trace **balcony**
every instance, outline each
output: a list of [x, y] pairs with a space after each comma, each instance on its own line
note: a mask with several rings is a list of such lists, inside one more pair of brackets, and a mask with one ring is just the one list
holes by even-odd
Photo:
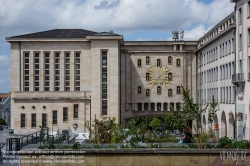
[[236, 85], [242, 84], [246, 84], [245, 83], [244, 73], [236, 73], [238, 74], [233, 74], [232, 77], [232, 83]]

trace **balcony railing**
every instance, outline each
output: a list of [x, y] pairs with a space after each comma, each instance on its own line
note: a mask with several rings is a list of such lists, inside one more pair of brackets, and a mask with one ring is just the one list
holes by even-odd
[[232, 83], [240, 83], [245, 82], [244, 73], [236, 73], [238, 74], [233, 74], [232, 77]]

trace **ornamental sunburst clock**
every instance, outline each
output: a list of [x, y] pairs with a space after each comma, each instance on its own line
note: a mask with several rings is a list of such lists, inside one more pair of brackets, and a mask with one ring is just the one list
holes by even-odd
[[154, 85], [159, 86], [164, 86], [162, 85], [166, 86], [167, 84], [171, 84], [172, 78], [172, 74], [169, 75], [169, 71], [172, 70], [166, 67], [167, 66], [161, 67], [157, 66], [153, 66], [148, 69], [147, 70], [148, 76], [146, 73], [146, 79], [149, 85], [150, 84], [151, 84], [153, 88]]

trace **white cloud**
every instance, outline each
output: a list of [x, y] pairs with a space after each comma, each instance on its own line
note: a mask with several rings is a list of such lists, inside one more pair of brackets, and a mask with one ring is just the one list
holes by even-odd
[[40, 0], [35, 1], [31, 0], [24, 0], [20, 1], [8, 0], [9, 1], [0, 0], [0, 4], [1, 8], [0, 13], [0, 29], [2, 30], [0, 33], [1, 38], [20, 34], [40, 31], [49, 29], [60, 28], [78, 28], [87, 29], [95, 31], [107, 31], [111, 29], [122, 33], [127, 31], [144, 30], [150, 29], [171, 31], [175, 29], [185, 28], [185, 29], [193, 23], [200, 23], [209, 26], [214, 25], [224, 18], [227, 15], [233, 11], [234, 4], [227, 0], [214, 0], [211, 4], [206, 4], [193, 0], [140, 0], [135, 1], [133, 0], [77, 0], [73, 1], [57, 0], [44, 1]]
[[185, 32], [184, 36], [184, 40], [197, 40], [210, 30], [210, 28], [205, 29], [207, 28], [203, 25], [201, 24], [197, 26], [190, 30], [186, 31]]

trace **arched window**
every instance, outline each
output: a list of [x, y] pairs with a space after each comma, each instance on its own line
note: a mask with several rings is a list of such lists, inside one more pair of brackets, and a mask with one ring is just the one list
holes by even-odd
[[164, 103], [164, 105], [163, 103], [164, 111], [168, 111], [168, 103]]
[[150, 96], [150, 90], [148, 89], [146, 89], [146, 96]]
[[179, 67], [181, 66], [180, 61], [180, 59], [177, 59], [176, 62], [176, 66]]
[[170, 103], [170, 111], [174, 111], [174, 103]]
[[150, 79], [150, 74], [148, 73], [146, 73], [146, 80], [149, 81]]
[[161, 59], [157, 59], [157, 67], [160, 67], [161, 65]]
[[157, 95], [160, 95], [161, 93], [161, 86], [157, 86]]
[[170, 55], [168, 58], [168, 64], [172, 64], [172, 57]]
[[141, 59], [138, 59], [137, 63], [138, 67], [141, 67]]
[[157, 103], [157, 111], [161, 111], [161, 103]]
[[171, 97], [172, 97], [172, 89], [168, 89], [168, 96]]
[[138, 94], [141, 94], [141, 86], [138, 86]]
[[172, 81], [172, 73], [168, 73], [168, 81]]
[[146, 58], [146, 65], [149, 65], [150, 63], [150, 57], [148, 55]]
[[138, 103], [138, 111], [142, 111], [142, 103]]
[[147, 111], [148, 111], [148, 103], [144, 103], [144, 110]]
[[177, 103], [176, 104], [176, 110], [179, 111], [180, 111], [180, 107], [181, 109], [180, 104], [179, 102]]
[[177, 86], [177, 87], [176, 91], [177, 89], [176, 93], [179, 94], [181, 93], [180, 86]]
[[151, 104], [151, 111], [155, 111], [155, 103], [151, 103], [150, 106]]

